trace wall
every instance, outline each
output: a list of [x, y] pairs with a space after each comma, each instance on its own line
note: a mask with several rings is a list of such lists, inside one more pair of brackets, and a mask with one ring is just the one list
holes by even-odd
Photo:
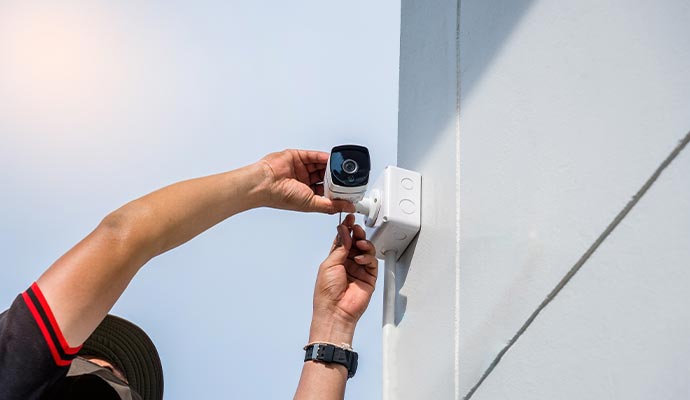
[[456, 283], [457, 276], [456, 165], [456, 77], [454, 36], [456, 28], [454, 5], [451, 1], [439, 2], [432, 6], [419, 2], [402, 1], [398, 166], [419, 171], [422, 175], [422, 228], [418, 238], [402, 256], [396, 271], [398, 293], [395, 328], [384, 327], [384, 355], [383, 386], [384, 398], [392, 399], [419, 398], [439, 399], [448, 398], [454, 393], [456, 375], [455, 356], [457, 334]]
[[[384, 367], [384, 397], [400, 399], [603, 398], [687, 398], [690, 394], [687, 377], [690, 372], [690, 311], [684, 289], [690, 285], [690, 155], [677, 146], [690, 129], [690, 26], [690, 5], [683, 1], [637, 2], [585, 0], [573, 3], [540, 0], [504, 1], [402, 1], [398, 164], [423, 173], [422, 232], [397, 267], [398, 302], [397, 325], [383, 336], [390, 354]], [[582, 268], [520, 335], [519, 329], [572, 267]], [[675, 148], [680, 153], [640, 197], [638, 192]], [[619, 215], [633, 197], [640, 198], [628, 214]]]

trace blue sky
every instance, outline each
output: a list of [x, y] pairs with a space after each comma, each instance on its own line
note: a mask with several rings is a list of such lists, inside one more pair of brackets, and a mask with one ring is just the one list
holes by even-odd
[[[389, 0], [337, 2], [168, 1], [134, 2], [76, 1], [65, 3], [4, 0], [0, 5], [0, 245], [5, 261], [0, 276], [0, 303], [6, 306], [50, 264], [94, 228], [105, 214], [130, 200], [172, 182], [236, 168], [285, 147], [329, 150], [334, 145], [349, 143], [365, 144], [371, 150], [374, 175], [396, 160], [397, 107], [400, 3]], [[291, 398], [297, 383], [308, 333], [314, 276], [334, 236], [337, 217], [261, 209], [233, 217], [187, 244], [153, 260], [138, 275], [112, 311], [141, 325], [155, 341], [165, 365], [166, 399], [211, 398]], [[360, 354], [360, 372], [348, 383], [347, 399], [376, 399], [381, 397], [381, 279], [370, 307], [358, 326], [354, 346]]]

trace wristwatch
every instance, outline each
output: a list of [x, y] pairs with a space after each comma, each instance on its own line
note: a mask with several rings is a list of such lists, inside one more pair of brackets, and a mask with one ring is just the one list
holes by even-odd
[[348, 372], [348, 378], [352, 378], [355, 374], [358, 364], [358, 353], [331, 344], [323, 343], [313, 343], [304, 348], [306, 352], [304, 362], [312, 360], [327, 363], [335, 363], [340, 364], [346, 367]]

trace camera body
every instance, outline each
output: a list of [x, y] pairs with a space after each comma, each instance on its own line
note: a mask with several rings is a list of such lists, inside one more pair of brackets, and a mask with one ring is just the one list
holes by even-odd
[[369, 152], [366, 147], [357, 145], [342, 145], [334, 147], [331, 151], [324, 176], [324, 196], [331, 199], [340, 199], [349, 201], [355, 203], [359, 201], [363, 198], [367, 188], [371, 166]]

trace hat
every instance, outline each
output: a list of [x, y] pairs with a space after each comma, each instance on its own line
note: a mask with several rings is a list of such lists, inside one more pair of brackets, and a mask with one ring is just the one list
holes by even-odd
[[108, 314], [101, 323], [83, 345], [78, 354], [101, 358], [112, 363], [123, 371], [131, 388], [141, 395], [144, 400], [163, 400], [163, 378], [162, 365], [157, 351], [152, 341], [142, 329], [127, 320]]

